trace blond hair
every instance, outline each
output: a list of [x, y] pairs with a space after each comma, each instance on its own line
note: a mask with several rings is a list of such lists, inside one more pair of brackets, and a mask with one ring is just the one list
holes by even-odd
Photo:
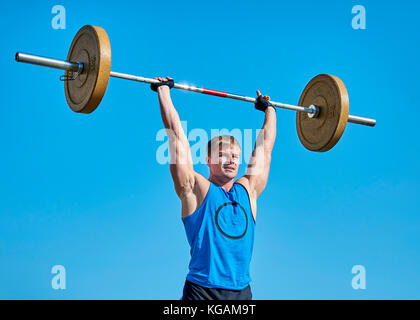
[[213, 137], [211, 140], [208, 141], [207, 148], [207, 154], [210, 158], [212, 150], [217, 149], [215, 150], [219, 150], [220, 146], [223, 144], [230, 144], [230, 146], [234, 146], [234, 145], [238, 146], [239, 149], [241, 149], [240, 145], [236, 138], [230, 135], [221, 135]]

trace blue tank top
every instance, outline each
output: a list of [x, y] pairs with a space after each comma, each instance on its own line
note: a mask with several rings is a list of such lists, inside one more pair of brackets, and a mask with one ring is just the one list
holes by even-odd
[[187, 280], [202, 286], [210, 288], [218, 288], [234, 290], [243, 290], [251, 280], [249, 271], [254, 239], [255, 222], [252, 214], [249, 197], [246, 188], [240, 184], [235, 183], [229, 192], [221, 187], [210, 182], [209, 190], [201, 206], [192, 214], [182, 219], [190, 247], [191, 259], [189, 265], [189, 272], [187, 276]]

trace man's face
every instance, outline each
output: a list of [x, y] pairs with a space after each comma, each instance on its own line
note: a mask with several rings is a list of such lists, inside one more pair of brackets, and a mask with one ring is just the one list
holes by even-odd
[[211, 157], [207, 157], [207, 163], [209, 167], [211, 175], [218, 177], [224, 180], [230, 180], [236, 177], [238, 172], [241, 150], [236, 144], [224, 143], [219, 144], [219, 150], [212, 150]]

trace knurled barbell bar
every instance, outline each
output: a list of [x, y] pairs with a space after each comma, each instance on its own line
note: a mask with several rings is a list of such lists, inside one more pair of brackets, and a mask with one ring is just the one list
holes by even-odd
[[[86, 25], [79, 30], [72, 42], [66, 60], [61, 60], [18, 52], [14, 55], [16, 61], [64, 70], [66, 75], [60, 77], [64, 82], [66, 100], [72, 110], [81, 113], [92, 113], [100, 103], [107, 88], [109, 77], [118, 78], [151, 84], [160, 82], [158, 80], [111, 71], [111, 48], [108, 36], [104, 29], [96, 26]], [[348, 122], [375, 127], [376, 120], [371, 118], [349, 115], [349, 100], [347, 91], [343, 82], [336, 76], [322, 74], [313, 78], [306, 86], [300, 98], [298, 106], [272, 101], [269, 102], [276, 107], [297, 111], [296, 120], [297, 130], [299, 138], [304, 147], [312, 151], [324, 152], [330, 150], [340, 139]], [[221, 91], [175, 83], [173, 88], [255, 103], [255, 98], [233, 94]]]

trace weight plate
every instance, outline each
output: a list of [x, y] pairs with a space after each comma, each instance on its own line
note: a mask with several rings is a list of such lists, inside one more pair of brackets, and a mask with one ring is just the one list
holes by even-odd
[[[96, 26], [86, 25], [79, 30], [73, 40], [68, 53], [67, 60], [73, 62], [82, 62], [84, 66], [83, 72], [74, 80], [65, 80], [64, 84], [67, 103], [73, 111], [81, 113], [90, 113], [94, 111], [101, 101], [106, 91], [110, 75], [111, 67], [111, 48], [108, 36], [104, 29]], [[75, 73], [67, 71], [65, 73], [66, 78], [72, 78]]]
[[315, 77], [307, 84], [299, 100], [299, 106], [309, 107], [311, 105], [315, 105], [319, 107], [319, 113], [318, 117], [310, 118], [306, 112], [297, 111], [296, 120], [297, 132], [300, 140], [304, 147], [312, 151], [323, 152], [330, 150], [340, 139], [345, 129], [347, 123], [349, 112], [349, 100], [347, 91], [345, 85], [338, 77], [330, 75], [323, 74]]

